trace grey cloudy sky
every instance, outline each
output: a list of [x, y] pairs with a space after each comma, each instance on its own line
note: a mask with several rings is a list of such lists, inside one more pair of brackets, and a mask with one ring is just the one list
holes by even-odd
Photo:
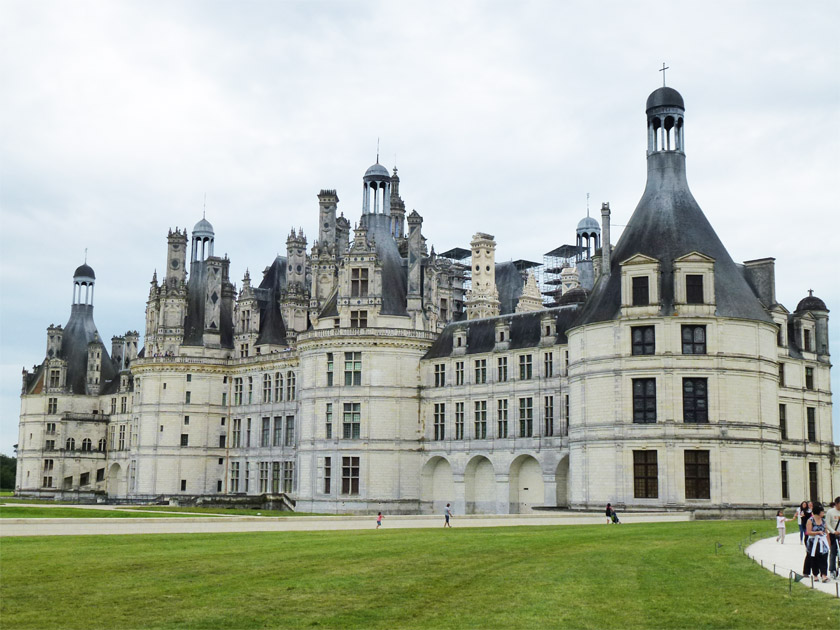
[[695, 196], [735, 260], [776, 257], [778, 299], [792, 310], [810, 287], [832, 307], [834, 346], [840, 348], [838, 176], [840, 169], [840, 2], [823, 2], [301, 2], [38, 2], [6, 0], [0, 4], [0, 269], [0, 452], [10, 453], [17, 438], [21, 368], [43, 361], [47, 325], [67, 322], [73, 272], [87, 249], [97, 276], [95, 319], [103, 338], [143, 327], [148, 283], [155, 268], [164, 269], [166, 230], [200, 220], [205, 192], [218, 254], [228, 252], [235, 281], [249, 268], [256, 274], [283, 252], [290, 226], [302, 226], [311, 241], [317, 233], [317, 191], [338, 188], [341, 210], [355, 223], [360, 209], [361, 175], [375, 159], [376, 139], [381, 138], [381, 162], [400, 167], [402, 198], [425, 217], [424, 231], [438, 251], [466, 244], [479, 229], [497, 235], [499, 259], [523, 258], [541, 261], [543, 253], [572, 239], [589, 191], [594, 209], [609, 200], [615, 224], [625, 224], [643, 191], [645, 176], [645, 99], [661, 82], [660, 63], [669, 63], [667, 81], [685, 96], [688, 176]]

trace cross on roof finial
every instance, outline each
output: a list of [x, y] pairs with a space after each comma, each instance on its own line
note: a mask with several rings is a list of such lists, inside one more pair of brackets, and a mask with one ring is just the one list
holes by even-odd
[[378, 136], [377, 138], [377, 147], [376, 160], [376, 164], [380, 163], [379, 162], [379, 154], [380, 150], [379, 143], [380, 145], [379, 138]]
[[811, 289], [809, 289], [808, 292], [809, 293], [809, 297], [813, 297], [813, 290]]
[[85, 256], [84, 261], [86, 265], [87, 262], [88, 248], [85, 248]]
[[586, 205], [587, 217], [591, 216], [590, 215], [589, 208], [589, 203], [590, 193], [587, 193], [586, 196]]
[[668, 66], [666, 66], [665, 62], [663, 62], [662, 67], [659, 71], [663, 73], [663, 87], [665, 87], [666, 86], [665, 81], [665, 70], [670, 69]]

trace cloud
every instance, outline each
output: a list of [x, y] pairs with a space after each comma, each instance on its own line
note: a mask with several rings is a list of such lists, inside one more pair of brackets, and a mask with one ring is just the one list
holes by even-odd
[[668, 62], [667, 80], [685, 96], [689, 180], [696, 197], [735, 260], [776, 256], [778, 296], [791, 310], [810, 287], [830, 305], [840, 303], [834, 254], [840, 247], [836, 175], [840, 168], [840, 54], [834, 42], [840, 11], [838, 3], [728, 2], [677, 3], [666, 10], [655, 2], [427, 2], [206, 2], [150, 3], [116, 2], [6, 2], [0, 5], [0, 223], [0, 283], [0, 361], [4, 378], [0, 397], [0, 451], [9, 452], [17, 437], [19, 370], [43, 359], [45, 326], [67, 320], [72, 274], [86, 247], [97, 274], [96, 320], [102, 337], [142, 328], [148, 283], [155, 268], [163, 269], [167, 228], [193, 225], [200, 217], [205, 194], [219, 252], [231, 255], [233, 278], [263, 269], [284, 246], [290, 226], [302, 226], [312, 242], [317, 232], [317, 191], [337, 187], [343, 213], [354, 222], [359, 218], [361, 175], [373, 160], [378, 137], [383, 164], [399, 164], [405, 202], [424, 216], [424, 231], [438, 251], [467, 244], [474, 231], [496, 234], [500, 259], [523, 258], [540, 261], [543, 253], [572, 239], [589, 191], [594, 209], [610, 200], [616, 225], [626, 223], [642, 192], [645, 174], [644, 98], [661, 82], [660, 63]]

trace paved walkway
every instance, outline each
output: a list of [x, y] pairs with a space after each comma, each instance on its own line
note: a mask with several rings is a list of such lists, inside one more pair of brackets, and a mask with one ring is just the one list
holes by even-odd
[[[786, 536], [784, 545], [776, 542], [775, 537], [768, 538], [760, 540], [747, 547], [746, 554], [765, 568], [785, 578], [789, 578], [790, 570], [802, 575], [805, 554], [805, 547], [799, 542], [799, 534], [798, 529], [795, 533], [789, 532]], [[828, 583], [813, 582], [813, 588], [840, 597], [840, 582], [832, 580]], [[801, 582], [811, 588], [811, 581], [809, 576]]]
[[[223, 518], [193, 516], [178, 518], [130, 518], [108, 519], [60, 518], [0, 519], [0, 537], [21, 536], [71, 535], [210, 533], [282, 531], [309, 531], [374, 529], [376, 516], [301, 516], [281, 517], [227, 516]], [[544, 514], [514, 515], [468, 515], [452, 517], [452, 527], [554, 526], [592, 524], [607, 526], [602, 515], [568, 512], [553, 512]], [[391, 516], [385, 515], [383, 529], [400, 529], [442, 527], [444, 518], [438, 515], [423, 515]], [[689, 521], [692, 517], [687, 513], [677, 512], [659, 513], [621, 513], [622, 523], [673, 522]], [[100, 506], [106, 509], [115, 509], [110, 506]]]

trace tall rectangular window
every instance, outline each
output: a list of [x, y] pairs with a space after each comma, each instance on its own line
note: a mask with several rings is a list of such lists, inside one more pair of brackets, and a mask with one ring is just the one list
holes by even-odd
[[506, 382], [508, 379], [508, 362], [507, 357], [497, 357], [497, 382]]
[[241, 445], [241, 419], [233, 418], [232, 433], [233, 448], [239, 448]]
[[333, 403], [326, 403], [325, 418], [325, 435], [326, 439], [332, 439], [333, 435]]
[[56, 388], [60, 386], [60, 376], [61, 372], [57, 369], [52, 369], [54, 370], [50, 370], [49, 385], [50, 388]]
[[284, 445], [289, 447], [294, 445], [295, 425], [295, 420], [294, 416], [286, 416], [285, 435], [285, 440]]
[[544, 376], [547, 378], [551, 378], [553, 375], [553, 352], [545, 352], [544, 355]]
[[270, 444], [270, 418], [266, 417], [262, 417], [261, 432], [260, 447], [268, 447]]
[[531, 437], [533, 434], [533, 399], [529, 397], [519, 399], [519, 437]]
[[253, 399], [253, 394], [254, 388], [253, 377], [249, 376], [247, 380], [248, 389], [247, 394], [247, 404], [253, 404], [254, 400]]
[[810, 499], [814, 504], [820, 501], [818, 477], [818, 464], [814, 462], [809, 462], [809, 481]]
[[239, 493], [240, 469], [240, 462], [231, 462], [230, 475], [230, 492], [235, 493]]
[[187, 434], [181, 434], [180, 443], [181, 447], [187, 447], [189, 444], [189, 435]]
[[700, 451], [686, 450], [684, 454], [685, 478], [685, 493], [686, 499], [710, 499], [710, 478], [709, 451], [704, 450]]
[[111, 399], [110, 407], [110, 411], [111, 415], [117, 414], [116, 413], [116, 407], [117, 401], [116, 397], [115, 397]]
[[269, 478], [270, 462], [259, 462], [259, 493], [265, 493], [269, 492]]
[[[125, 450], [126, 425], [120, 425], [119, 430], [119, 447], [118, 445], [119, 450]], [[183, 443], [183, 437], [182, 440], [182, 446], [186, 446]]]
[[283, 401], [283, 377], [281, 372], [275, 373], [274, 398], [275, 402], [279, 402]]
[[655, 354], [655, 326], [636, 326], [631, 328], [632, 346], [632, 355], [651, 355]]
[[633, 423], [656, 423], [656, 382], [654, 378], [632, 379], [633, 395]]
[[244, 447], [251, 447], [251, 439], [252, 419], [247, 417], [246, 422], [245, 440]]
[[785, 364], [780, 362], [778, 366], [778, 370], [779, 386], [781, 387], [785, 387]]
[[779, 404], [779, 415], [780, 429], [781, 439], [785, 440], [788, 439], [787, 425], [786, 410], [786, 404]]
[[[127, 398], [128, 397], [125, 396], [121, 397], [121, 413], [126, 413], [127, 411]], [[190, 403], [190, 392], [187, 392], [186, 401], [186, 403]]]
[[272, 445], [277, 447], [282, 445], [282, 416], [275, 416], [273, 422], [273, 436]]
[[457, 361], [455, 364], [455, 385], [464, 385], [464, 361]]
[[234, 378], [234, 405], [242, 405], [243, 399], [243, 378]]
[[263, 374], [263, 392], [262, 403], [270, 403], [271, 401], [272, 386], [271, 381], [271, 374]]
[[544, 425], [544, 436], [550, 436], [554, 435], [554, 396], [544, 396], [544, 411], [543, 415]]
[[343, 408], [343, 439], [360, 439], [360, 403], [344, 403]]
[[294, 372], [288, 370], [286, 380], [286, 397], [287, 401], [294, 401], [296, 397], [296, 376]]
[[331, 482], [332, 464], [331, 457], [324, 457], [324, 477], [323, 494], [331, 494]]
[[[186, 390], [185, 395], [185, 404], [190, 404], [191, 402], [191, 392]], [[123, 398], [122, 405], [122, 411], [124, 414], [125, 410], [125, 398]]]
[[682, 354], [706, 354], [706, 325], [682, 325]]
[[803, 329], [803, 350], [808, 351], [812, 351], [811, 331], [808, 329]]
[[433, 425], [434, 431], [434, 440], [437, 441], [445, 440], [445, 403], [435, 403], [434, 406]]
[[334, 353], [326, 353], [326, 382], [327, 386], [333, 386], [334, 382]]
[[532, 378], [532, 355], [529, 354], [525, 355], [519, 355], [519, 380], [528, 380]]
[[227, 406], [227, 392], [222, 392], [221, 397], [221, 402], [222, 406]]
[[686, 423], [708, 423], [708, 403], [707, 382], [707, 378], [683, 378], [683, 421]]
[[789, 499], [790, 497], [789, 489], [788, 472], [788, 462], [783, 460], [781, 463], [781, 475], [782, 497], [784, 499]]
[[805, 385], [806, 389], [810, 390], [814, 390], [814, 369], [811, 367], [805, 367]]
[[464, 440], [464, 427], [465, 421], [464, 402], [455, 402], [455, 440]]
[[686, 304], [704, 304], [703, 277], [704, 276], [696, 274], [688, 274], [685, 276], [686, 300]]
[[294, 461], [285, 461], [283, 464], [283, 493], [292, 493], [294, 488]]
[[446, 366], [444, 363], [440, 363], [434, 365], [434, 383], [435, 387], [444, 387], [446, 384]]
[[341, 493], [344, 495], [359, 495], [359, 472], [360, 466], [359, 457], [342, 457], [342, 484]]
[[658, 498], [658, 474], [657, 451], [653, 450], [642, 450], [640, 451], [633, 451], [634, 471], [634, 498]]
[[487, 381], [487, 359], [478, 359], [474, 361], [475, 384], [485, 384]]
[[816, 428], [815, 407], [806, 407], [807, 425], [808, 441], [813, 442], [817, 442]]
[[474, 433], [475, 439], [485, 439], [487, 436], [487, 401], [475, 401], [474, 406]]
[[46, 426], [46, 433], [49, 434], [55, 434], [56, 432], [56, 423], [47, 423]]
[[272, 462], [271, 492], [275, 494], [280, 493], [280, 462]]
[[368, 321], [368, 314], [367, 310], [351, 310], [350, 315], [351, 327], [356, 328], [366, 328]]
[[57, 412], [57, 398], [49, 398], [48, 400], [48, 404], [47, 413], [50, 414], [56, 414]]
[[646, 276], [638, 276], [632, 278], [632, 306], [645, 306], [649, 304], [649, 278]]
[[361, 385], [361, 379], [362, 363], [361, 352], [344, 352], [344, 382], [345, 386], [356, 386]]
[[244, 472], [243, 476], [244, 482], [244, 492], [248, 494], [250, 487], [250, 464], [247, 462], [245, 462]]
[[509, 434], [508, 419], [508, 399], [499, 399], [497, 402], [497, 438], [507, 438]]
[[365, 268], [351, 268], [351, 297], [368, 297], [368, 286], [369, 270]]

